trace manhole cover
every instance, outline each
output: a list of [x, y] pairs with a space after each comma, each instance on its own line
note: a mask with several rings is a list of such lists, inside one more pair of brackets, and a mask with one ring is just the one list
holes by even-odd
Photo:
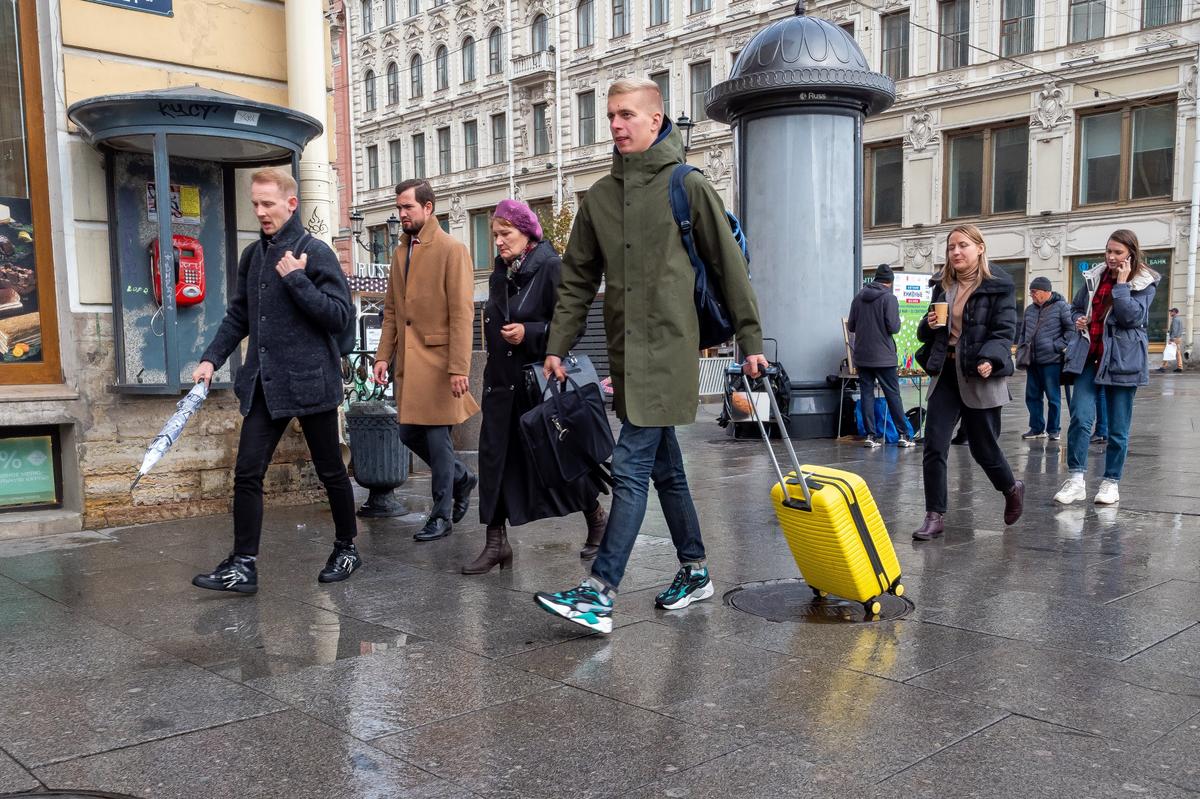
[[725, 603], [741, 611], [776, 622], [855, 623], [897, 619], [905, 616], [916, 606], [906, 598], [885, 594], [879, 598], [881, 609], [879, 614], [868, 617], [863, 604], [831, 596], [817, 598], [808, 584], [799, 578], [784, 579], [743, 584], [723, 595]]

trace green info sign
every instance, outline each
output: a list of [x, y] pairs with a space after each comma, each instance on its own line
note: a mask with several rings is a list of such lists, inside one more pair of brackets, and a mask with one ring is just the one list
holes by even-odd
[[51, 435], [13, 438], [0, 438], [0, 508], [36, 505], [52, 505], [58, 502]]

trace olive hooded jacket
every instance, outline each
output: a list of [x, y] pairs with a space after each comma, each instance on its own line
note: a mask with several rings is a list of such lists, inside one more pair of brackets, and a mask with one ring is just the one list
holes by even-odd
[[[685, 161], [681, 137], [666, 119], [662, 133], [647, 151], [625, 155], [614, 149], [612, 171], [589, 188], [576, 217], [563, 261], [561, 284], [548, 339], [547, 353], [564, 357], [582, 329], [590, 303], [605, 281], [604, 316], [617, 416], [639, 426], [676, 426], [695, 421], [699, 383], [699, 330], [693, 295], [695, 274], [671, 211], [668, 192], [672, 169]], [[737, 341], [744, 354], [762, 353], [762, 334], [747, 265], [731, 231], [720, 196], [702, 175], [693, 171], [685, 179], [697, 250], [722, 294], [735, 327]]]

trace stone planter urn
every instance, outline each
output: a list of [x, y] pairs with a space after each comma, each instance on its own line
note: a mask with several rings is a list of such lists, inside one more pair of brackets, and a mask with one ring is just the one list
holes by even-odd
[[358, 511], [358, 516], [370, 518], [402, 516], [410, 512], [395, 492], [408, 478], [409, 450], [401, 443], [395, 405], [389, 400], [370, 400], [350, 403], [346, 413], [346, 427], [350, 441], [352, 468], [355, 481], [370, 491], [369, 498]]

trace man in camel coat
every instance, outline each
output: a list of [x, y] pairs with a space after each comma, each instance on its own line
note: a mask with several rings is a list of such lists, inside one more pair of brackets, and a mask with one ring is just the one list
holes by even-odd
[[468, 389], [471, 358], [473, 313], [473, 270], [467, 248], [442, 230], [434, 214], [435, 195], [425, 180], [408, 180], [397, 185], [397, 207], [404, 234], [392, 257], [379, 346], [375, 356], [374, 377], [382, 383], [391, 368], [402, 442], [431, 467], [433, 508], [422, 529], [413, 536], [416, 541], [430, 541], [445, 537], [468, 512], [470, 495], [477, 482], [476, 476], [454, 455], [450, 430], [480, 410]]

